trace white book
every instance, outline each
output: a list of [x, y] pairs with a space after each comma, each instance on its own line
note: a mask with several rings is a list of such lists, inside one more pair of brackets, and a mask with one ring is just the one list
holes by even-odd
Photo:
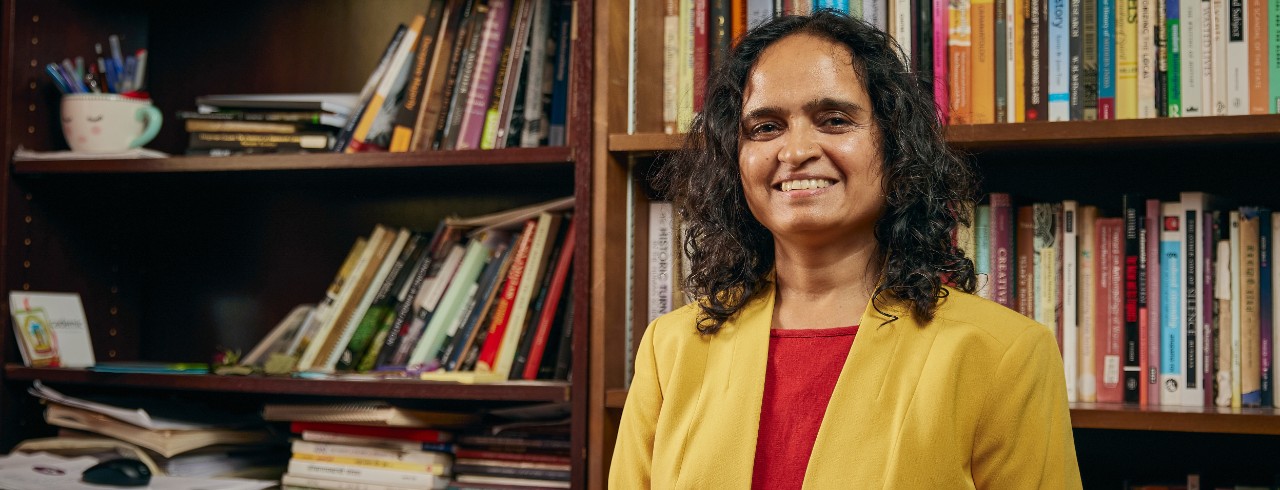
[[911, 69], [912, 37], [912, 0], [889, 0], [892, 4], [890, 11], [892, 15], [892, 34], [894, 39], [901, 48], [901, 52], [902, 60], [911, 72], [915, 70]]
[[1183, 333], [1184, 320], [1183, 315], [1185, 303], [1182, 293], [1182, 282], [1185, 276], [1181, 271], [1184, 246], [1182, 207], [1181, 202], [1163, 202], [1161, 206], [1160, 263], [1156, 266], [1160, 267], [1161, 284], [1156, 286], [1160, 287], [1161, 352], [1160, 367], [1161, 405], [1180, 405], [1182, 401], [1182, 391], [1185, 386], [1186, 373], [1183, 367], [1186, 358], [1187, 338]]
[[663, 111], [664, 133], [671, 134], [676, 132], [677, 111], [678, 69], [680, 62], [678, 55], [679, 51], [679, 15], [665, 15], [663, 21], [663, 64]]
[[672, 252], [673, 248], [672, 243], [674, 235], [673, 224], [673, 210], [671, 202], [650, 201], [649, 206], [648, 241], [648, 259], [647, 322], [651, 323], [660, 316], [670, 311], [674, 293], [671, 287], [671, 276], [675, 273]]
[[[747, 12], [746, 17], [748, 29], [753, 28], [770, 20], [774, 14], [773, 10], [774, 6], [773, 0], [747, 0]], [[681, 0], [681, 12], [692, 12], [692, 4], [688, 3], [689, 8], [686, 8], [686, 0]]]
[[[694, 69], [694, 9], [693, 0], [677, 0], [679, 8], [679, 29], [677, 35], [678, 54], [677, 79], [678, 83], [676, 112], [677, 132], [683, 134], [690, 130], [694, 111], [694, 92], [695, 88]], [[768, 5], [769, 10], [763, 13], [759, 12], [759, 1], [752, 0], [748, 7], [748, 24], [753, 26], [768, 20], [772, 15], [772, 3]]]
[[1246, 20], [1246, 14], [1249, 2], [1263, 0], [1227, 0], [1228, 8], [1227, 13], [1228, 21], [1226, 35], [1227, 45], [1226, 60], [1227, 78], [1226, 82], [1227, 110], [1227, 115], [1249, 115], [1250, 104], [1248, 41], [1248, 28]]
[[1207, 65], [1207, 61], [1202, 55], [1202, 35], [1208, 32], [1201, 10], [1201, 0], [1180, 0], [1178, 12], [1179, 45], [1181, 65], [1180, 82], [1181, 116], [1188, 117], [1206, 115], [1201, 95], [1202, 85], [1208, 81], [1199, 76]]
[[443, 481], [447, 484], [449, 478], [430, 474], [431, 473], [381, 469], [352, 465], [290, 459], [287, 469], [288, 473], [297, 476], [354, 483], [363, 483], [384, 484], [416, 488], [422, 488], [426, 486], [434, 488]]
[[1230, 281], [1232, 294], [1230, 303], [1231, 319], [1230, 327], [1231, 331], [1230, 343], [1231, 347], [1231, 371], [1232, 381], [1230, 385], [1231, 393], [1231, 408], [1241, 408], [1242, 404], [1241, 394], [1242, 386], [1241, 368], [1242, 364], [1241, 351], [1241, 335], [1242, 325], [1240, 311], [1242, 295], [1240, 276], [1241, 265], [1239, 228], [1240, 224], [1240, 215], [1238, 211], [1233, 210], [1229, 212], [1230, 265], [1232, 270]]
[[1216, 115], [1227, 115], [1227, 70], [1226, 66], [1227, 54], [1227, 34], [1229, 30], [1227, 10], [1229, 0], [1208, 0], [1211, 4], [1209, 10], [1211, 26], [1210, 47], [1211, 55], [1208, 59], [1210, 66], [1209, 87], [1211, 98], [1208, 104], [1207, 114]]
[[1096, 402], [1097, 396], [1096, 384], [1097, 378], [1095, 352], [1095, 347], [1097, 260], [1095, 234], [1095, 222], [1097, 218], [1097, 207], [1085, 206], [1081, 209], [1079, 222], [1078, 259], [1080, 294], [1078, 301], [1079, 332], [1077, 361], [1077, 400], [1083, 402]]
[[[398, 486], [369, 483], [361, 483], [333, 480], [290, 474], [284, 474], [281, 481], [284, 490], [301, 489], [344, 490], [421, 490], [421, 488], [405, 486]], [[444, 483], [433, 488], [447, 488], [447, 480]]]
[[1231, 240], [1220, 240], [1216, 243], [1215, 278], [1215, 298], [1219, 306], [1219, 326], [1215, 342], [1218, 349], [1218, 358], [1215, 367], [1215, 381], [1217, 389], [1214, 398], [1214, 405], [1220, 407], [1230, 407], [1233, 380], [1231, 370], [1231, 319], [1236, 316], [1231, 312], [1232, 290], [1231, 275]]
[[[1183, 254], [1180, 260], [1180, 267], [1183, 277], [1185, 303], [1181, 309], [1184, 321], [1182, 334], [1186, 336], [1189, 350], [1183, 360], [1183, 371], [1185, 375], [1182, 406], [1204, 407], [1204, 392], [1202, 371], [1205, 362], [1212, 357], [1204, 351], [1205, 335], [1201, 315], [1205, 310], [1206, 302], [1211, 296], [1210, 291], [1203, 291], [1203, 280], [1201, 268], [1203, 263], [1202, 239], [1203, 225], [1207, 210], [1215, 209], [1217, 205], [1215, 196], [1201, 192], [1181, 192], [1182, 215]], [[1195, 346], [1194, 350], [1190, 350], [1190, 346]]]
[[1077, 359], [1079, 328], [1077, 317], [1078, 309], [1078, 241], [1079, 237], [1078, 222], [1079, 206], [1077, 201], [1069, 200], [1063, 202], [1063, 231], [1061, 252], [1062, 256], [1062, 353], [1067, 390], [1068, 402], [1076, 402], [1078, 398], [1077, 388], [1078, 370]]
[[[882, 31], [886, 31], [888, 26], [888, 7], [887, 0], [862, 0], [862, 6], [863, 20]], [[851, 2], [860, 0], [850, 0]]]

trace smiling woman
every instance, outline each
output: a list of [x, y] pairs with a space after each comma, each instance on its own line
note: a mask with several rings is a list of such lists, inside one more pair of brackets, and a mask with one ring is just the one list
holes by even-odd
[[865, 23], [828, 10], [810, 16], [781, 16], [748, 32], [708, 83], [705, 112], [695, 120], [685, 146], [663, 169], [658, 182], [687, 224], [684, 247], [692, 267], [684, 286], [699, 300], [656, 320], [644, 333], [618, 435], [609, 482], [616, 488], [1080, 488], [1061, 361], [1053, 335], [1046, 327], [974, 295], [974, 267], [950, 239], [973, 205], [974, 172], [944, 144], [930, 87], [905, 69], [899, 48], [888, 36]]

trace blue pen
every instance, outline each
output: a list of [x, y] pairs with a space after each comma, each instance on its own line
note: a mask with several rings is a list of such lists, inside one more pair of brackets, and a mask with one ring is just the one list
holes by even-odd
[[66, 81], [74, 93], [87, 93], [88, 89], [79, 78], [75, 76], [73, 68], [68, 68], [69, 62], [59, 67], [64, 80]]
[[106, 76], [108, 92], [117, 93], [117, 72], [114, 66], [114, 60], [108, 57], [105, 62], [106, 64], [105, 76]]
[[70, 87], [64, 81], [56, 64], [50, 63], [45, 66], [46, 71], [54, 81], [56, 86], [62, 94], [71, 93]]
[[126, 58], [126, 60], [124, 71], [124, 81], [123, 83], [125, 92], [130, 92], [137, 89], [134, 82], [136, 79], [136, 75], [137, 61], [135, 57], [130, 56]]

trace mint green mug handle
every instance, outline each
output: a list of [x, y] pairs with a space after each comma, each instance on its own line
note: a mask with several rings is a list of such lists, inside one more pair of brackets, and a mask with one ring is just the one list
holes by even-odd
[[146, 126], [142, 134], [133, 140], [129, 145], [130, 148], [135, 148], [143, 146], [152, 140], [159, 132], [163, 118], [161, 112], [154, 106], [149, 105], [144, 107], [139, 108], [136, 114], [136, 118], [140, 121], [146, 120]]

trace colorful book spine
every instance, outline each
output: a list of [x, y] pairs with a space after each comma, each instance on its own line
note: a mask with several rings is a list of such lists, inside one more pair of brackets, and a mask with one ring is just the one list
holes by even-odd
[[1203, 348], [1205, 334], [1201, 317], [1204, 310], [1205, 294], [1201, 269], [1203, 257], [1202, 231], [1205, 212], [1213, 207], [1213, 197], [1201, 192], [1185, 192], [1180, 195], [1183, 215], [1182, 228], [1184, 233], [1182, 264], [1181, 270], [1183, 274], [1183, 297], [1186, 303], [1182, 309], [1187, 348], [1183, 366], [1186, 377], [1183, 404], [1189, 406], [1203, 406], [1205, 396], [1201, 370], [1205, 368]]
[[1156, 86], [1157, 82], [1156, 78], [1157, 68], [1155, 5], [1158, 0], [1138, 0], [1137, 33], [1137, 45], [1138, 113], [1138, 118], [1153, 118], [1159, 116], [1156, 109], [1158, 99]]
[[1141, 401], [1141, 387], [1144, 383], [1140, 357], [1143, 350], [1140, 305], [1146, 301], [1141, 299], [1139, 284], [1141, 277], [1140, 261], [1142, 256], [1141, 249], [1144, 236], [1140, 233], [1144, 226], [1145, 206], [1142, 198], [1132, 194], [1124, 194], [1122, 198], [1124, 229], [1123, 287], [1124, 295], [1123, 317], [1124, 331], [1124, 355], [1123, 378], [1124, 402], [1137, 403]]
[[[1167, 55], [1166, 59], [1167, 67], [1168, 113], [1169, 117], [1182, 117], [1182, 99], [1181, 94], [1183, 90], [1182, 71], [1182, 56], [1183, 42], [1181, 26], [1181, 4], [1184, 0], [1165, 0], [1166, 19], [1165, 24]], [[1185, 0], [1185, 2], [1193, 6], [1198, 6], [1199, 0]]]
[[1137, 1], [1116, 1], [1116, 20], [1115, 44], [1116, 60], [1116, 119], [1134, 119], [1138, 117], [1139, 94], [1138, 87], [1138, 58], [1139, 46], [1137, 21], [1139, 14]]
[[948, 43], [949, 51], [948, 55], [949, 63], [948, 76], [950, 81], [949, 100], [949, 120], [951, 124], [969, 124], [973, 121], [972, 84], [971, 70], [972, 66], [972, 35], [970, 21], [971, 5], [970, 0], [958, 0], [948, 3], [950, 32]]
[[1145, 295], [1146, 317], [1142, 319], [1147, 329], [1147, 335], [1143, 336], [1147, 355], [1147, 367], [1144, 371], [1144, 381], [1148, 385], [1143, 403], [1150, 406], [1158, 406], [1161, 402], [1161, 360], [1162, 356], [1161, 341], [1163, 333], [1162, 312], [1164, 306], [1161, 300], [1163, 288], [1161, 272], [1162, 265], [1161, 246], [1163, 221], [1162, 204], [1158, 199], [1147, 199], [1146, 204], [1146, 217], [1144, 221], [1146, 236], [1144, 243]]
[[940, 121], [949, 121], [948, 78], [949, 53], [948, 49], [950, 34], [950, 20], [949, 16], [950, 4], [949, 0], [932, 0], [932, 45], [933, 49], [932, 60], [933, 64], [932, 77], [935, 102], [939, 112]]
[[991, 207], [991, 233], [992, 253], [993, 295], [995, 301], [1008, 308], [1017, 309], [1017, 296], [1015, 254], [1013, 239], [1014, 235], [1014, 214], [1010, 195], [1005, 193], [992, 193], [989, 200]]
[[1068, 5], [1067, 0], [1046, 0], [1048, 4], [1048, 40], [1048, 121], [1070, 121], [1070, 35]]
[[1122, 367], [1124, 363], [1124, 233], [1124, 220], [1120, 218], [1100, 218], [1097, 222], [1098, 279], [1096, 285], [1097, 296], [1096, 347], [1095, 357], [1098, 373], [1097, 402], [1119, 403], [1124, 400], [1124, 392]]
[[1231, 332], [1230, 336], [1231, 354], [1230, 362], [1231, 380], [1231, 394], [1230, 407], [1237, 409], [1242, 407], [1242, 351], [1241, 338], [1243, 327], [1241, 318], [1243, 299], [1242, 279], [1241, 234], [1240, 230], [1241, 220], [1240, 211], [1232, 210], [1228, 213], [1229, 217], [1230, 234], [1229, 239], [1230, 243], [1231, 285]]
[[1097, 119], [1102, 120], [1116, 119], [1116, 25], [1117, 15], [1116, 0], [1098, 0], [1097, 18], [1098, 30], [1098, 110]]
[[702, 112], [705, 98], [706, 81], [709, 73], [709, 31], [708, 26], [709, 4], [708, 0], [692, 0], [693, 7], [692, 18], [692, 74], [693, 78], [692, 89], [692, 109], [695, 114]]
[[1081, 80], [1082, 120], [1098, 120], [1099, 72], [1099, 33], [1098, 14], [1099, 2], [1095, 0], [1082, 0], [1081, 15]]
[[[677, 125], [679, 78], [679, 29], [678, 0], [664, 0], [663, 37], [663, 115], [664, 133], [673, 134], [677, 132]], [[735, 38], [740, 34], [734, 34]]]
[[1268, 16], [1269, 34], [1267, 45], [1268, 52], [1267, 63], [1269, 86], [1269, 96], [1268, 113], [1280, 113], [1280, 0], [1269, 0]]
[[497, 76], [498, 68], [502, 60], [502, 50], [507, 41], [508, 25], [511, 12], [511, 4], [506, 0], [488, 0], [489, 11], [483, 26], [483, 31], [475, 64], [476, 73], [472, 80], [464, 112], [461, 119], [456, 149], [480, 149], [480, 143]]
[[1181, 202], [1168, 202], [1162, 204], [1162, 212], [1160, 245], [1161, 317], [1161, 343], [1160, 375], [1162, 390], [1162, 404], [1180, 405], [1182, 397], [1181, 391], [1185, 384], [1185, 373], [1182, 367], [1186, 347], [1185, 336], [1180, 333], [1183, 325], [1182, 316], [1182, 276], [1181, 270], [1183, 245]]
[[1016, 269], [1016, 285], [1018, 312], [1029, 318], [1035, 319], [1036, 302], [1035, 273], [1035, 213], [1033, 205], [1017, 206], [1013, 243], [1015, 251]]
[[1083, 120], [1084, 96], [1082, 92], [1083, 74], [1083, 64], [1082, 11], [1084, 0], [1069, 0], [1068, 29], [1068, 57], [1069, 83], [1068, 90], [1070, 99], [1069, 104], [1069, 120]]
[[1013, 106], [1009, 91], [1009, 53], [1008, 8], [1010, 8], [1010, 2], [1006, 0], [994, 0], [994, 54], [993, 61], [995, 68], [994, 80], [995, 100], [995, 121], [999, 123], [1010, 122], [1010, 112]]
[[1240, 266], [1239, 272], [1241, 288], [1240, 317], [1240, 339], [1241, 405], [1247, 407], [1261, 407], [1261, 365], [1259, 261], [1260, 209], [1255, 207], [1242, 207], [1240, 211], [1239, 235], [1240, 243]]
[[1006, 4], [1006, 60], [1007, 96], [1010, 102], [1010, 113], [1007, 121], [1013, 123], [1024, 122], [1026, 115], [1025, 82], [1026, 78], [1025, 65], [1025, 26], [1023, 11], [1026, 0], [1004, 0]]
[[984, 204], [975, 207], [974, 227], [975, 231], [975, 272], [977, 276], [978, 287], [977, 292], [982, 298], [993, 299], [993, 294], [991, 267], [991, 206]]
[[552, 65], [552, 85], [548, 123], [547, 146], [565, 146], [567, 142], [569, 99], [569, 80], [571, 68], [571, 47], [573, 43], [571, 36], [572, 13], [573, 3], [568, 0], [555, 1], [556, 12], [554, 17], [555, 23], [553, 30], [556, 40], [555, 52]]
[[1272, 350], [1273, 338], [1273, 316], [1274, 306], [1272, 250], [1274, 246], [1272, 230], [1272, 213], [1266, 209], [1261, 209], [1259, 215], [1259, 242], [1258, 255], [1259, 273], [1258, 278], [1259, 288], [1260, 360], [1261, 376], [1260, 380], [1261, 398], [1260, 407], [1274, 407], [1273, 364]]
[[1047, 0], [1026, 0], [1025, 20], [1026, 32], [1024, 42], [1026, 61], [1024, 66], [1026, 95], [1025, 121], [1045, 121], [1048, 116], [1047, 96], [1048, 72], [1047, 48], [1048, 30], [1047, 21], [1048, 17]]
[[[1250, 114], [1267, 114], [1272, 112], [1270, 100], [1269, 65], [1275, 62], [1267, 59], [1269, 48], [1270, 48], [1268, 22], [1268, 4], [1270, 0], [1249, 0], [1246, 18], [1248, 23], [1247, 31], [1248, 41], [1248, 63]], [[1271, 30], [1280, 29], [1280, 26], [1272, 24]]]
[[993, 0], [971, 0], [972, 44], [972, 56], [970, 96], [972, 107], [972, 124], [988, 124], [996, 122], [995, 115], [995, 40], [994, 33], [995, 9]]

